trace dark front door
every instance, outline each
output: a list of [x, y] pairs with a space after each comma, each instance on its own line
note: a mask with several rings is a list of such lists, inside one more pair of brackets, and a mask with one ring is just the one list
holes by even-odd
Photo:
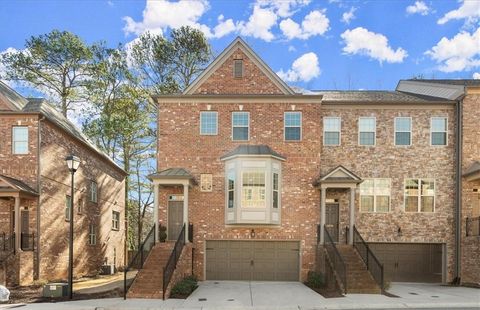
[[168, 223], [167, 240], [177, 240], [179, 236], [183, 226], [183, 201], [168, 201]]
[[334, 242], [338, 242], [339, 240], [339, 205], [337, 204], [327, 204], [326, 207], [326, 219], [325, 224], [328, 231]]
[[28, 249], [30, 248], [29, 244], [30, 246], [29, 239], [30, 241], [29, 232], [29, 211], [27, 210], [22, 210], [21, 213], [21, 245], [22, 249]]

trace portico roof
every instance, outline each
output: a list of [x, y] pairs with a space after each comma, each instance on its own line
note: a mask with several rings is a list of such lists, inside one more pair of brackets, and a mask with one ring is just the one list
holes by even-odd
[[343, 166], [339, 165], [333, 169], [323, 176], [318, 178], [314, 183], [315, 186], [326, 183], [343, 183], [358, 184], [364, 181], [358, 176]]
[[480, 178], [480, 162], [478, 161], [476, 161], [469, 166], [463, 174], [464, 177], [468, 180], [479, 180]]
[[164, 170], [148, 175], [148, 177], [152, 182], [159, 181], [164, 181], [160, 183], [167, 184], [170, 180], [172, 185], [173, 184], [181, 183], [180, 181], [189, 181], [190, 184], [194, 184], [196, 183], [195, 179], [191, 173], [187, 170], [183, 168], [169, 168]]
[[3, 196], [15, 194], [17, 195], [21, 194], [29, 196], [38, 196], [38, 192], [32, 188], [22, 181], [4, 175], [0, 175], [0, 196]]

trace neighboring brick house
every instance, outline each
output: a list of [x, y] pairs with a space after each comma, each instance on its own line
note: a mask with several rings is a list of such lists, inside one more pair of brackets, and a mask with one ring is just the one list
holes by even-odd
[[19, 95], [6, 85], [0, 82], [0, 257], [3, 280], [9, 285], [26, 285], [37, 279], [46, 280], [66, 279], [68, 264], [69, 220], [66, 214], [71, 205], [70, 192], [71, 176], [65, 161], [66, 156], [73, 154], [81, 159], [80, 169], [75, 173], [74, 230], [74, 276], [96, 275], [104, 264], [113, 264], [117, 267], [124, 266], [124, 242], [125, 182], [126, 172], [100, 151], [69, 121], [44, 100], [25, 98]]
[[[168, 240], [176, 240], [183, 225], [193, 224], [194, 272], [201, 280], [306, 280], [308, 271], [318, 269], [318, 249], [331, 240], [339, 244], [358, 242], [358, 234], [354, 232], [353, 225], [384, 264], [386, 279], [391, 281], [452, 282], [463, 276], [466, 282], [480, 283], [478, 257], [479, 237], [465, 237], [465, 217], [473, 217], [478, 211], [477, 191], [471, 189], [479, 185], [480, 159], [477, 125], [480, 83], [473, 82], [462, 102], [463, 93], [445, 98], [441, 89], [436, 93], [423, 94], [414, 89], [390, 91], [304, 91], [289, 87], [259, 58], [243, 40], [237, 37], [205, 70], [196, 81], [181, 94], [155, 96], [158, 106], [158, 136], [157, 173], [151, 175], [155, 193], [154, 224], [166, 226]], [[463, 185], [464, 218], [456, 220], [456, 210], [460, 208], [456, 189], [458, 145], [463, 151], [462, 172], [472, 165], [466, 178], [476, 177]], [[463, 123], [464, 133], [463, 145], [458, 139], [459, 105], [464, 105]], [[461, 265], [456, 253], [460, 249], [456, 233], [456, 226], [462, 227], [461, 238], [465, 246]]]

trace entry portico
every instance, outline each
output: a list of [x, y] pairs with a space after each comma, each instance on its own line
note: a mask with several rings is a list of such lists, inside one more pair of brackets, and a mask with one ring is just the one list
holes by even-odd
[[321, 199], [320, 207], [321, 205], [320, 221], [320, 244], [325, 244], [325, 233], [324, 231], [326, 215], [326, 197], [327, 189], [350, 189], [349, 212], [349, 228], [348, 243], [353, 245], [353, 228], [355, 221], [355, 191], [358, 184], [362, 182], [362, 179], [344, 167], [340, 165], [331, 170], [325, 175], [319, 178], [314, 184], [321, 189]]
[[[183, 186], [183, 223], [185, 226], [185, 243], [189, 242], [188, 238], [189, 234], [188, 229], [188, 200], [189, 188], [195, 184], [195, 179], [188, 171], [182, 168], [169, 168], [150, 175], [147, 177], [152, 181], [154, 188], [154, 221], [155, 231], [158, 237], [159, 221], [159, 193], [160, 187], [177, 186]], [[154, 239], [158, 242], [158, 238]], [[177, 239], [176, 235], [174, 239]]]

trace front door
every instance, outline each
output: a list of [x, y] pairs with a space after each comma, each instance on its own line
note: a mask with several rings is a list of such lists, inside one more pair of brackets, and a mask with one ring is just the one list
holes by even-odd
[[181, 232], [183, 225], [183, 201], [168, 201], [168, 223], [167, 240], [177, 240]]
[[334, 242], [338, 242], [339, 240], [339, 205], [337, 204], [327, 204], [326, 207], [326, 219], [325, 224], [328, 231]]

